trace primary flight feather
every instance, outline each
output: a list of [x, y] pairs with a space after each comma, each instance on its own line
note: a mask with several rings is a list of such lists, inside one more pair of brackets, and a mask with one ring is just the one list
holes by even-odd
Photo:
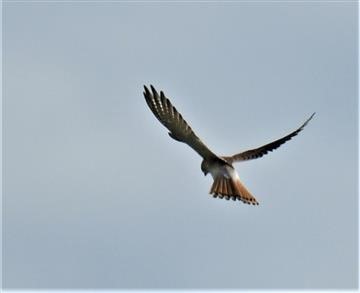
[[241, 182], [237, 173], [232, 163], [239, 161], [251, 160], [261, 157], [269, 152], [274, 150], [298, 134], [305, 127], [315, 114], [314, 113], [297, 129], [284, 137], [255, 149], [248, 150], [231, 156], [219, 156], [214, 153], [202, 142], [182, 116], [166, 97], [161, 90], [159, 94], [151, 84], [150, 90], [144, 85], [144, 97], [149, 107], [155, 116], [169, 131], [169, 136], [176, 140], [187, 144], [199, 154], [203, 159], [201, 166], [204, 175], [211, 174], [214, 180], [210, 193], [215, 197], [238, 200], [248, 204], [258, 205], [257, 201]]

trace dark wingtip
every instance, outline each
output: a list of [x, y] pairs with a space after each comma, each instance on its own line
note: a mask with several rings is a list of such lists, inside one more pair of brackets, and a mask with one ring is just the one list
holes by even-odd
[[303, 124], [300, 128], [300, 130], [302, 130], [314, 116], [316, 113], [315, 111]]
[[167, 100], [164, 93], [162, 92], [164, 91], [160, 91], [160, 96], [163, 101], [166, 100]]
[[145, 91], [143, 93], [146, 99], [147, 96], [149, 96], [149, 90], [144, 84], [144, 89]]
[[159, 96], [157, 91], [154, 87], [153, 85], [150, 85], [152, 92], [153, 96], [157, 99]]

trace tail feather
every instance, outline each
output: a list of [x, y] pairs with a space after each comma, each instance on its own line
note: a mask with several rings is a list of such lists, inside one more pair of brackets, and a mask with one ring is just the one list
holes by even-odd
[[236, 199], [248, 204], [258, 205], [258, 202], [256, 200], [246, 188], [238, 179], [226, 178], [222, 176], [215, 177], [215, 179], [210, 191], [210, 194], [214, 194], [214, 197], [224, 198], [228, 200], [230, 199], [236, 200]]
[[223, 180], [219, 180], [218, 187], [218, 191], [217, 189], [218, 193], [221, 193], [219, 194], [224, 195], [224, 193], [223, 188], [224, 184]]
[[215, 193], [215, 181], [212, 185], [209, 193], [212, 194], [214, 194], [214, 197], [218, 197], [217, 196]]
[[227, 183], [223, 181], [223, 193], [225, 194], [225, 198], [228, 199], [228, 193], [229, 195], [228, 188], [229, 183], [228, 185]]
[[239, 190], [244, 200], [248, 202], [246, 203], [258, 204], [256, 200], [246, 188], [240, 181], [241, 180], [237, 180], [236, 182], [238, 190]]

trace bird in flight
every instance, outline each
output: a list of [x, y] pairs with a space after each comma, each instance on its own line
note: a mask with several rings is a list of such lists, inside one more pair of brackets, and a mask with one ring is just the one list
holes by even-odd
[[241, 182], [239, 177], [232, 163], [259, 158], [271, 151], [273, 151], [299, 133], [305, 127], [315, 114], [314, 113], [297, 129], [286, 136], [257, 148], [249, 150], [230, 156], [219, 156], [212, 152], [200, 139], [161, 90], [159, 94], [154, 87], [150, 85], [151, 91], [144, 85], [144, 97], [149, 107], [155, 116], [169, 131], [169, 136], [177, 141], [185, 143], [197, 152], [203, 159], [201, 165], [201, 169], [205, 176], [209, 173], [212, 175], [214, 181], [209, 193], [215, 197], [242, 201], [247, 204], [258, 205], [258, 201], [254, 197]]

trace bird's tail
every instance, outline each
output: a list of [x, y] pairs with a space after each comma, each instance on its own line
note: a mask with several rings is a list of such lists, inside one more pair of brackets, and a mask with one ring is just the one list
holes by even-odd
[[209, 194], [213, 194], [213, 197], [225, 198], [225, 199], [229, 200], [230, 198], [234, 200], [239, 200], [245, 203], [249, 204], [258, 205], [257, 201], [240, 181], [239, 179], [226, 178], [222, 176], [219, 176], [215, 178]]

